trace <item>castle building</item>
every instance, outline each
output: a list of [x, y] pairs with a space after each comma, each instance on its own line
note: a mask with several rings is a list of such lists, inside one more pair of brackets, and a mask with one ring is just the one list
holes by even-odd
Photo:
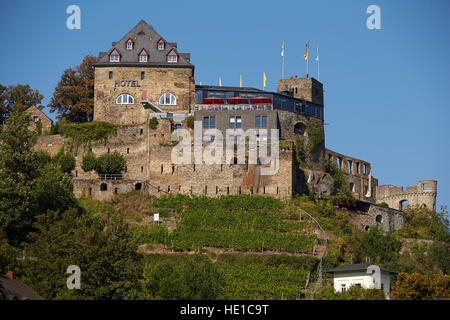
[[[389, 186], [378, 186], [378, 180], [371, 176], [371, 166], [369, 162], [344, 155], [325, 148], [323, 84], [311, 77], [282, 79], [277, 82], [277, 93], [254, 88], [201, 85], [195, 85], [194, 66], [190, 61], [190, 54], [179, 52], [177, 43], [167, 41], [144, 21], [140, 22], [106, 52], [101, 52], [95, 68], [94, 120], [106, 121], [119, 125], [118, 133], [105, 141], [93, 143], [91, 147], [96, 156], [116, 151], [124, 155], [127, 162], [126, 170], [119, 177], [109, 177], [82, 171], [81, 166], [82, 157], [88, 150], [80, 147], [76, 152], [76, 167], [73, 171], [74, 190], [76, 197], [86, 196], [102, 200], [111, 199], [116, 193], [138, 190], [156, 195], [181, 193], [185, 194], [215, 196], [230, 194], [255, 194], [287, 199], [296, 194], [311, 193], [329, 195], [333, 188], [333, 180], [324, 168], [327, 160], [331, 161], [344, 171], [353, 196], [370, 204], [380, 203], [378, 195], [395, 209], [399, 209], [397, 202], [404, 200], [405, 196], [396, 191], [400, 198], [389, 198], [392, 192]], [[202, 132], [211, 129], [217, 129], [225, 135], [228, 129], [255, 129], [257, 141], [270, 140], [269, 129], [278, 129], [279, 148], [278, 171], [270, 176], [261, 174], [263, 168], [269, 165], [262, 160], [252, 164], [248, 160], [250, 149], [246, 149], [244, 162], [233, 160], [214, 164], [199, 163], [177, 164], [172, 161], [177, 129], [184, 129], [192, 134], [193, 130], [188, 124], [187, 117], [192, 117], [197, 125], [201, 124]], [[434, 207], [436, 184], [427, 182], [433, 192], [427, 190], [427, 206]], [[386, 228], [390, 230], [397, 228], [400, 222], [385, 218]], [[214, 137], [203, 137], [202, 150], [206, 149]], [[159, 119], [157, 126], [152, 128], [148, 125], [151, 118]], [[369, 223], [364, 218], [361, 227]], [[418, 199], [414, 204], [419, 204], [424, 198]], [[45, 147], [45, 137], [40, 137]]]

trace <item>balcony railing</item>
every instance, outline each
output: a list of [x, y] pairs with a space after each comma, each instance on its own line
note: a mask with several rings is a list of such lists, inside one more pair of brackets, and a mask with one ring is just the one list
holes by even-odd
[[99, 174], [99, 179], [104, 180], [123, 180], [123, 178], [122, 174]]
[[208, 104], [197, 104], [197, 110], [251, 110], [273, 110], [273, 105], [271, 104], [222, 104], [218, 105]]

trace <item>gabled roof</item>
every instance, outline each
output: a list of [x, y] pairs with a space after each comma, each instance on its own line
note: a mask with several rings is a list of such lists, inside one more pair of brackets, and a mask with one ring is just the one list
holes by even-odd
[[44, 300], [42, 297], [32, 290], [19, 281], [15, 280], [16, 279], [11, 279], [3, 275], [0, 275], [0, 299], [11, 300]]
[[34, 105], [29, 107], [24, 111], [28, 112], [32, 110], [30, 109], [34, 109], [34, 110], [39, 112], [43, 116], [48, 119], [53, 123], [53, 120], [48, 117], [45, 113]]
[[[99, 61], [93, 66], [125, 66], [140, 65], [138, 59], [139, 54], [144, 48], [148, 54], [150, 58], [146, 66], [149, 66], [194, 67], [189, 61], [188, 55], [184, 54], [178, 54], [178, 63], [168, 63], [166, 57], [169, 52], [173, 50], [178, 53], [177, 48], [177, 44], [168, 42], [160, 35], [148, 24], [143, 20], [142, 20], [118, 42], [113, 42], [113, 47], [107, 52], [112, 52], [114, 48], [120, 52], [121, 56], [120, 62], [109, 62], [109, 55], [99, 54]], [[124, 50], [126, 43], [129, 39], [132, 39], [134, 43], [132, 50]], [[157, 50], [157, 42], [162, 39], [165, 41], [165, 45], [164, 50]]]
[[[338, 267], [333, 269], [327, 270], [324, 272], [331, 273], [341, 272], [354, 271], [365, 271], [370, 266], [374, 264], [368, 263], [359, 263], [357, 264], [351, 264], [343, 266]], [[389, 273], [393, 274], [397, 274], [397, 272], [389, 269], [380, 267], [380, 270]]]

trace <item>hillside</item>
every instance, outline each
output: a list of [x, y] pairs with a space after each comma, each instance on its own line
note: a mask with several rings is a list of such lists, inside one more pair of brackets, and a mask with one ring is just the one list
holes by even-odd
[[[321, 257], [323, 270], [347, 263], [368, 261], [400, 271], [444, 272], [448, 272], [448, 244], [440, 243], [417, 244], [409, 239], [404, 247], [400, 237], [383, 234], [375, 228], [369, 232], [358, 231], [352, 224], [347, 214], [338, 210], [327, 200], [317, 202], [305, 196], [284, 202], [270, 197], [226, 196], [217, 198], [178, 196], [155, 198], [134, 192], [118, 196], [112, 201], [103, 203], [92, 200], [82, 200], [81, 204], [86, 210], [98, 214], [112, 212], [123, 214], [130, 227], [129, 235], [139, 243], [139, 252], [144, 253], [146, 263], [156, 266], [167, 261], [184, 261], [194, 254], [200, 254], [208, 258], [224, 276], [224, 285], [217, 297], [227, 299], [288, 299], [309, 298], [332, 283], [330, 276], [324, 272], [322, 286], [318, 282], [318, 273]], [[153, 222], [153, 216], [156, 212], [160, 214], [160, 223]], [[433, 253], [424, 261], [429, 248]], [[442, 252], [435, 248], [444, 248]]]

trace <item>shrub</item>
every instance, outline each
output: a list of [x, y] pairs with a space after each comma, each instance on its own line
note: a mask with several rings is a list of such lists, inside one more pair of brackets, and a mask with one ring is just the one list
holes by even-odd
[[385, 300], [385, 296], [383, 291], [379, 289], [372, 288], [368, 289], [356, 286], [350, 286], [350, 288], [344, 292], [335, 293], [333, 287], [331, 286], [326, 288], [316, 295], [316, 299], [321, 300]]
[[430, 300], [436, 297], [450, 297], [450, 276], [438, 274], [436, 275], [424, 275], [417, 273], [410, 274], [404, 273], [399, 273], [397, 280], [393, 287], [391, 296], [393, 300]]
[[309, 153], [312, 153], [316, 151], [321, 148], [324, 144], [324, 132], [322, 126], [318, 123], [314, 123], [312, 122], [307, 125], [306, 131], [309, 137]]
[[330, 174], [333, 180], [334, 184], [333, 183], [334, 194], [343, 195], [349, 195], [350, 189], [349, 190], [349, 185], [346, 179], [345, 178], [343, 171], [337, 167], [337, 165], [333, 162], [327, 159], [326, 164], [326, 172]]
[[81, 166], [83, 170], [83, 171], [88, 172], [96, 169], [97, 165], [97, 160], [94, 153], [91, 151], [90, 151], [84, 155], [82, 159], [82, 163]]
[[186, 123], [187, 127], [192, 128], [190, 129], [194, 129], [194, 116], [188, 116], [186, 119]]
[[35, 130], [38, 135], [42, 135], [42, 123], [40, 119], [39, 119], [36, 124], [36, 128]]
[[154, 129], [153, 130], [157, 129], [159, 123], [157, 118], [156, 117], [152, 117], [149, 121], [149, 125], [150, 129]]
[[207, 255], [187, 255], [180, 258], [154, 262], [148, 265], [144, 271], [144, 278], [145, 278], [140, 296], [145, 299], [162, 299], [167, 300], [172, 299], [181, 300], [216, 299], [225, 283], [225, 279], [222, 271], [208, 259]]
[[380, 202], [382, 203], [377, 203], [376, 205], [387, 208], [389, 208], [389, 205], [385, 202]]
[[58, 131], [67, 137], [72, 139], [75, 143], [88, 144], [94, 141], [105, 140], [117, 132], [118, 126], [114, 124], [106, 122], [100, 121], [94, 121], [77, 124], [59, 124]]
[[126, 163], [125, 158], [121, 154], [117, 152], [108, 153], [101, 156], [97, 159], [96, 164], [96, 169], [97, 173], [102, 174], [119, 174], [125, 169]]
[[305, 165], [306, 161], [306, 159], [308, 155], [305, 150], [304, 143], [302, 140], [298, 139], [297, 139], [295, 143], [295, 149], [296, 159], [301, 165]]
[[62, 146], [57, 154], [53, 157], [52, 162], [61, 166], [61, 170], [66, 173], [70, 173], [75, 167], [76, 161], [73, 155], [64, 152], [64, 147]]

